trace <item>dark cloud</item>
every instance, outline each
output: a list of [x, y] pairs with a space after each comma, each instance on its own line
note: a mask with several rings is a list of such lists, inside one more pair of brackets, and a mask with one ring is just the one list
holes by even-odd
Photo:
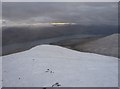
[[117, 23], [117, 5], [117, 1], [116, 3], [110, 2], [103, 2], [105, 3], [99, 2], [88, 2], [84, 3], [80, 2], [73, 3], [75, 2], [60, 2], [56, 3], [52, 2], [3, 2], [3, 19], [5, 19], [9, 21], [18, 22], [26, 22], [30, 23], [41, 22], [55, 22], [53, 21], [59, 22], [57, 21], [66, 22], [73, 22], [83, 24], [101, 24], [116, 25]]

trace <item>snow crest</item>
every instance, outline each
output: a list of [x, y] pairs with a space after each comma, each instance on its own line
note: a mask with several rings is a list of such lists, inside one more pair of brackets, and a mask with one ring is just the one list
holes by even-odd
[[76, 51], [61, 47], [52, 45], [39, 45], [27, 51], [17, 53], [5, 56], [3, 56], [3, 82], [3, 86], [6, 87], [117, 87], [118, 85], [118, 62], [117, 58], [113, 57], [105, 56], [91, 53], [87, 53], [81, 52]]

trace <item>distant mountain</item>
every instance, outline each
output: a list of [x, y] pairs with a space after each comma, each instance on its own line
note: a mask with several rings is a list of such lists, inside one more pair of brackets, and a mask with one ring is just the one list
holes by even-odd
[[3, 87], [56, 87], [54, 86], [59, 87], [118, 87], [118, 62], [117, 58], [113, 57], [105, 56], [91, 53], [87, 53], [81, 52], [76, 51], [61, 47], [57, 46], [49, 45], [40, 45], [26, 51], [13, 54], [5, 56], [3, 56], [2, 61], [2, 67], [3, 75], [2, 73], [3, 83]]
[[[65, 25], [61, 26], [55, 25], [56, 26], [48, 24], [50, 25], [39, 26], [37, 25], [19, 26], [8, 27], [4, 26], [2, 30], [2, 42], [3, 50], [2, 48], [3, 55], [8, 54], [14, 53], [16, 52], [23, 51], [32, 47], [38, 45], [46, 43], [48, 44], [53, 43], [54, 38], [56, 42], [62, 40], [68, 40], [68, 36], [71, 39], [75, 38], [76, 35], [80, 35], [79, 36], [79, 38], [83, 37], [84, 34], [84, 38], [90, 36], [88, 37], [92, 37], [94, 36], [96, 38], [102, 35], [103, 36], [112, 35], [110, 34], [117, 33], [118, 31], [117, 26], [85, 26], [76, 24], [72, 25]], [[53, 40], [50, 43], [50, 41], [52, 38]], [[61, 40], [57, 40], [58, 37]], [[78, 40], [78, 36], [76, 37]], [[47, 40], [50, 39], [49, 41]], [[36, 43], [37, 40], [37, 45]]]
[[55, 26], [47, 27], [49, 26], [44, 27], [40, 26], [27, 26], [13, 27], [15, 26], [11, 27], [3, 27], [2, 31], [3, 35], [3, 46], [11, 44], [20, 43], [28, 42], [33, 41], [42, 40], [40, 39], [44, 40], [42, 39], [52, 38], [64, 36], [80, 35], [86, 34], [91, 35], [109, 35], [115, 33], [119, 32], [118, 31], [117, 26], [90, 26], [74, 25], [64, 25], [66, 26], [62, 25], [64, 26]]

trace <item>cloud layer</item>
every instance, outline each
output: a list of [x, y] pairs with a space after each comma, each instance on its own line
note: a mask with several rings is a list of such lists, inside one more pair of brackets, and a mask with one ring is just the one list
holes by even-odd
[[78, 2], [62, 2], [58, 3], [52, 2], [17, 2], [3, 2], [3, 8], [2, 6], [3, 15], [2, 15], [4, 20], [5, 20], [9, 23], [30, 23], [47, 22], [68, 22], [77, 23], [85, 25], [98, 25], [102, 24], [107, 25], [117, 25], [118, 10], [117, 3], [113, 2]]

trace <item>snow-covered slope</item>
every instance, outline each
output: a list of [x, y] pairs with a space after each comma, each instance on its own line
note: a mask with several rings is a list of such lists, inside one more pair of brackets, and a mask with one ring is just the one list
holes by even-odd
[[104, 37], [94, 41], [92, 41], [88, 43], [81, 46], [81, 45], [76, 46], [75, 50], [76, 49], [81, 50], [82, 49], [84, 51], [95, 53], [107, 55], [112, 56], [118, 57], [118, 38], [119, 34], [112, 34], [112, 35]]
[[85, 53], [76, 51], [61, 47], [57, 46], [47, 45], [42, 45], [35, 47], [27, 51], [22, 52], [5, 56], [3, 56], [3, 86], [6, 87], [50, 87], [55, 84], [57, 83], [61, 86], [59, 87], [117, 87], [118, 85], [118, 60], [115, 60], [118, 58], [113, 57], [105, 56], [89, 53]]

